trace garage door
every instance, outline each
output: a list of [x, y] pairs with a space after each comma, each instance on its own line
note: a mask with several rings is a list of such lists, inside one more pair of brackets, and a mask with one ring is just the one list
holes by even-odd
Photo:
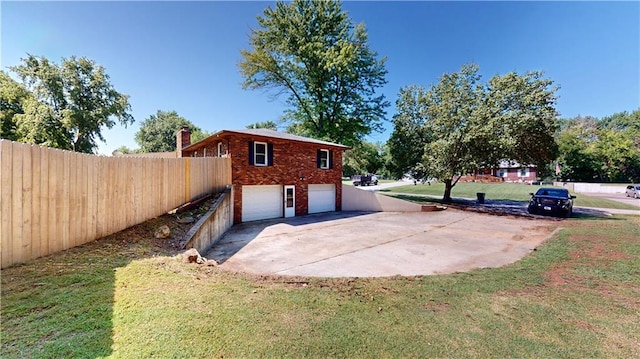
[[308, 213], [317, 213], [324, 212], [335, 211], [335, 184], [309, 184], [308, 209]]
[[242, 186], [242, 222], [265, 219], [278, 218], [283, 217], [283, 197], [282, 186], [278, 185], [266, 185], [262, 186]]

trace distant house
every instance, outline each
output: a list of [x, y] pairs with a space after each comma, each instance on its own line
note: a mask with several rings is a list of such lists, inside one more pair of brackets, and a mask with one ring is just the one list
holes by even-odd
[[216, 133], [196, 143], [191, 144], [189, 129], [183, 127], [177, 134], [177, 157], [230, 157], [232, 164], [232, 182], [234, 197], [234, 223], [264, 219], [297, 216], [315, 213], [341, 210], [342, 185], [342, 153], [350, 147], [342, 145], [265, 129], [225, 130]]
[[536, 181], [538, 173], [537, 172], [537, 167], [533, 165], [521, 165], [517, 163], [508, 161], [501, 161], [498, 167], [491, 170], [493, 175], [502, 178], [506, 182], [532, 183], [532, 182]]
[[493, 168], [477, 170], [474, 174], [468, 174], [460, 177], [459, 182], [501, 182], [524, 183], [531, 183], [536, 181], [538, 175], [536, 166], [531, 165], [525, 166], [509, 161], [501, 161], [497, 167]]

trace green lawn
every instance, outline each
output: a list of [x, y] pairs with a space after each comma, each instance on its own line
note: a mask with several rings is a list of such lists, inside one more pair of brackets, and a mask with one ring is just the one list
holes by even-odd
[[566, 357], [637, 358], [640, 340], [640, 240], [640, 217], [614, 217], [610, 219], [564, 220], [563, 229], [530, 256], [504, 268], [478, 270], [468, 273], [414, 277], [331, 279], [260, 277], [227, 273], [215, 268], [182, 263], [174, 254], [161, 252], [156, 241], [132, 240], [127, 236], [147, 230], [138, 227], [95, 242], [1, 272], [2, 358], [126, 358], [351, 357], [530, 358]]
[[[506, 183], [495, 184], [485, 183], [457, 183], [452, 190], [452, 197], [467, 198], [476, 198], [476, 194], [479, 192], [485, 193], [486, 200], [493, 200], [528, 201], [530, 197], [529, 193], [535, 192], [540, 186], [533, 186], [520, 184]], [[435, 183], [430, 185], [426, 184], [410, 185], [385, 189], [380, 192], [395, 193], [420, 194], [438, 196], [441, 198], [444, 192], [444, 183]], [[637, 210], [639, 207], [602, 198], [592, 197], [582, 194], [578, 194], [574, 204], [578, 206], [602, 208], [623, 209]]]

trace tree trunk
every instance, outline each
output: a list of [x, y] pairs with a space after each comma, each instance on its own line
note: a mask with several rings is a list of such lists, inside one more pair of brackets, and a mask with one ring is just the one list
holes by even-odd
[[453, 186], [452, 183], [452, 179], [445, 179], [444, 182], [445, 186], [445, 190], [443, 198], [443, 202], [446, 203], [452, 203], [451, 192]]

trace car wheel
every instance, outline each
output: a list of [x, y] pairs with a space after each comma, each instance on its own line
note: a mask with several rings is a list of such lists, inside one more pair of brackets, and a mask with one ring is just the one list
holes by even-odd
[[635, 193], [634, 196], [635, 199], [638, 199], [639, 197], [638, 193]]
[[528, 207], [527, 211], [528, 211], [529, 214], [536, 214], [536, 210], [532, 207]]
[[565, 218], [570, 218], [572, 215], [572, 210], [568, 210], [570, 211], [567, 211], [564, 215]]
[[625, 196], [627, 197], [631, 197], [630, 196], [628, 192], [625, 192]]

